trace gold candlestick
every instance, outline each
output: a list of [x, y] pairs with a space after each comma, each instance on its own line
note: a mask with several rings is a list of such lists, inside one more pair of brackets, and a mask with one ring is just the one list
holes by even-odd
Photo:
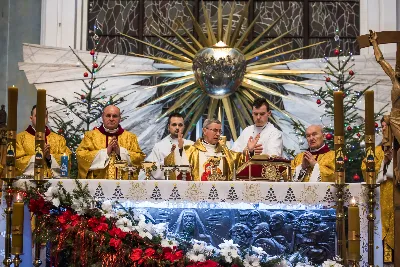
[[[41, 243], [40, 241], [36, 241], [35, 244], [34, 255], [33, 266], [35, 267], [39, 267], [42, 263], [40, 256]], [[30, 181], [35, 184], [36, 190], [42, 194], [44, 194], [45, 193], [43, 189], [45, 184], [48, 182], [47, 179], [37, 180], [37, 179], [30, 180]], [[37, 216], [35, 216], [35, 230], [38, 234], [40, 231], [40, 226], [39, 217]]]
[[335, 159], [335, 185], [333, 185], [337, 188], [336, 197], [337, 195], [336, 206], [336, 216], [337, 248], [337, 252], [339, 256], [342, 260], [342, 264], [346, 264], [346, 250], [345, 227], [344, 202], [344, 194], [343, 190], [346, 185], [345, 182], [344, 153], [344, 119], [343, 96], [343, 91], [338, 91], [334, 93], [334, 137]]
[[17, 116], [18, 94], [18, 88], [14, 87], [8, 87], [8, 110], [7, 133], [7, 148], [6, 163], [7, 169], [5, 178], [1, 178], [5, 183], [5, 194], [6, 206], [5, 210], [6, 218], [5, 250], [5, 257], [3, 261], [4, 266], [11, 266], [12, 262], [11, 257], [11, 230], [12, 216], [13, 188], [13, 184], [17, 179], [15, 176], [15, 166], [16, 144]]
[[44, 155], [45, 139], [45, 135], [46, 101], [46, 90], [42, 89], [38, 89], [37, 94], [36, 118], [36, 124], [35, 147], [35, 153], [34, 176], [34, 180], [44, 180], [44, 168], [45, 160]]

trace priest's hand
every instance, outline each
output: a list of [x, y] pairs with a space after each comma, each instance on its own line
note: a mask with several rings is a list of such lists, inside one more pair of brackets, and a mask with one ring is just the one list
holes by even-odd
[[314, 167], [317, 162], [315, 159], [314, 155], [311, 154], [311, 152], [307, 151], [304, 154], [304, 156], [303, 160], [306, 159], [306, 160], [311, 167]]
[[116, 153], [115, 148], [115, 143], [117, 143], [117, 141], [115, 137], [113, 137], [109, 143], [107, 149], [107, 154], [110, 155], [114, 150]]
[[172, 144], [171, 148], [171, 152], [172, 152], [176, 149], [176, 145], [174, 144]]
[[182, 129], [180, 129], [178, 133], [178, 145], [179, 149], [183, 149], [184, 144], [183, 135]]
[[50, 146], [49, 144], [45, 144], [44, 148], [44, 152], [43, 150], [45, 158], [47, 158], [49, 161], [51, 158], [50, 150]]
[[120, 155], [120, 147], [117, 139], [116, 138], [114, 144], [114, 148], [113, 148], [115, 153], [118, 155]]
[[[257, 143], [260, 137], [260, 134], [259, 134], [254, 138], [251, 136], [248, 141], [247, 145], [247, 149], [248, 149], [250, 153], [255, 152], [256, 146], [258, 150], [260, 149], [260, 146], [257, 147]], [[262, 146], [260, 143], [259, 145], [261, 145], [261, 152], [262, 150]]]

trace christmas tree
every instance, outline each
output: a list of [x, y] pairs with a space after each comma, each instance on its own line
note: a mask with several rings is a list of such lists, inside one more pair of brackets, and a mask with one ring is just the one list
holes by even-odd
[[[332, 151], [334, 148], [334, 130], [333, 126], [334, 116], [333, 93], [336, 91], [343, 91], [344, 105], [345, 149], [345, 157], [344, 157], [346, 173], [346, 182], [362, 182], [361, 163], [365, 156], [365, 147], [364, 136], [365, 128], [364, 119], [361, 115], [356, 105], [363, 96], [365, 92], [377, 83], [373, 84], [360, 91], [353, 90], [357, 83], [352, 82], [356, 73], [351, 69], [355, 64], [351, 64], [353, 57], [351, 52], [345, 54], [341, 49], [339, 45], [340, 38], [336, 34], [335, 39], [337, 45], [334, 51], [336, 58], [333, 63], [328, 57], [324, 57], [324, 60], [327, 64], [325, 71], [325, 88], [320, 88], [316, 90], [307, 89], [311, 91], [311, 96], [316, 98], [316, 104], [325, 108], [325, 112], [320, 118], [323, 126], [327, 144]], [[305, 127], [299, 122], [292, 120], [292, 125], [299, 140], [305, 137]], [[385, 106], [375, 114], [375, 121], [379, 120], [383, 113]], [[378, 124], [376, 121], [375, 126], [377, 131], [379, 131]]]
[[75, 96], [73, 101], [68, 101], [64, 98], [49, 95], [51, 101], [61, 106], [66, 116], [61, 116], [55, 112], [55, 116], [50, 116], [56, 130], [60, 134], [66, 139], [67, 146], [71, 149], [72, 153], [71, 158], [71, 169], [68, 175], [73, 178], [77, 177], [77, 164], [75, 151], [81, 142], [85, 132], [91, 130], [91, 125], [97, 122], [102, 115], [103, 109], [109, 105], [117, 105], [123, 102], [128, 94], [121, 96], [117, 94], [111, 95], [104, 94], [106, 80], [99, 83], [96, 82], [96, 77], [102, 68], [111, 63], [117, 54], [108, 59], [107, 55], [100, 59], [97, 49], [99, 38], [98, 34], [102, 31], [96, 25], [93, 31], [91, 31], [94, 48], [89, 52], [91, 56], [91, 60], [90, 64], [86, 64], [78, 54], [70, 47], [71, 50], [78, 60], [77, 67], [83, 66], [86, 70], [83, 74], [82, 82], [84, 89], [74, 92]]

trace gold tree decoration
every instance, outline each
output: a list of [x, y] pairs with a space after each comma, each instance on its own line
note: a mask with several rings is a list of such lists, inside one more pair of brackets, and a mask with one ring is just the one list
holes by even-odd
[[[207, 117], [211, 118], [218, 112], [221, 118], [221, 110], [224, 109], [229, 125], [233, 139], [238, 139], [234, 121], [236, 118], [242, 130], [246, 127], [246, 123], [253, 124], [250, 111], [252, 108], [251, 104], [255, 98], [268, 94], [285, 98], [289, 98], [264, 84], [269, 83], [294, 84], [305, 86], [310, 84], [281, 77], [305, 74], [320, 74], [324, 72], [317, 71], [278, 69], [274, 67], [298, 60], [277, 61], [277, 57], [321, 44], [322, 42], [278, 53], [276, 51], [291, 44], [291, 41], [278, 46], [276, 43], [292, 31], [288, 31], [260, 46], [256, 47], [262, 37], [266, 35], [284, 15], [283, 14], [278, 18], [253, 40], [249, 44], [245, 45], [247, 39], [260, 15], [259, 14], [250, 22], [242, 35], [239, 34], [248, 15], [249, 6], [252, 0], [248, 1], [243, 10], [235, 29], [233, 29], [233, 15], [237, 6], [233, 3], [227, 25], [223, 26], [222, 11], [222, 1], [219, 0], [217, 15], [217, 34], [213, 32], [210, 17], [203, 1], [202, 8], [205, 20], [206, 32], [204, 32], [185, 1], [185, 7], [189, 12], [198, 39], [190, 33], [189, 29], [185, 27], [182, 21], [177, 20], [178, 25], [184, 32], [189, 41], [161, 19], [160, 20], [177, 38], [181, 45], [175, 44], [153, 31], [153, 35], [182, 53], [176, 53], [136, 38], [120, 33], [121, 35], [137, 41], [170, 55], [172, 59], [131, 53], [130, 54], [151, 59], [174, 66], [173, 70], [142, 71], [131, 73], [122, 73], [116, 75], [128, 75], [166, 77], [174, 79], [146, 88], [152, 88], [173, 85], [180, 85], [174, 89], [168, 91], [145, 105], [150, 105], [168, 99], [175, 98], [174, 104], [161, 114], [158, 120], [175, 111], [188, 110], [188, 119], [190, 123], [185, 132], [185, 136], [191, 131], [201, 116], [207, 111]], [[267, 100], [272, 108], [291, 118], [290, 114], [274, 105], [271, 101]]]

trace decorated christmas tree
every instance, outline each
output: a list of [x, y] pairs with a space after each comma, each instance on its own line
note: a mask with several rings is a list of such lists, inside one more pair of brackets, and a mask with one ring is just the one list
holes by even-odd
[[[352, 69], [354, 65], [353, 63], [353, 57], [351, 52], [345, 53], [339, 45], [340, 38], [336, 34], [335, 39], [337, 45], [334, 51], [336, 58], [331, 61], [327, 56], [323, 59], [327, 65], [325, 71], [325, 88], [322, 87], [317, 90], [307, 89], [311, 91], [310, 96], [316, 98], [316, 104], [324, 107], [325, 112], [320, 119], [324, 129], [327, 144], [332, 151], [334, 148], [334, 115], [333, 92], [338, 91], [343, 91], [344, 105], [345, 149], [345, 157], [344, 157], [346, 173], [346, 182], [362, 182], [361, 163], [365, 156], [365, 144], [364, 140], [365, 124], [364, 119], [361, 115], [364, 111], [358, 109], [357, 104], [367, 90], [373, 87], [376, 83], [369, 86], [360, 91], [354, 89], [357, 83], [352, 82], [356, 74]], [[305, 127], [299, 122], [292, 120], [292, 125], [299, 140], [305, 137]], [[379, 120], [383, 113], [385, 106], [375, 114], [375, 121]], [[376, 121], [375, 126], [378, 133], [379, 125]]]
[[74, 92], [75, 95], [73, 101], [68, 101], [64, 98], [50, 95], [51, 101], [61, 106], [61, 110], [63, 110], [66, 116], [61, 116], [56, 113], [50, 117], [56, 130], [59, 134], [63, 135], [66, 140], [67, 145], [73, 153], [71, 156], [71, 164], [70, 177], [77, 177], [77, 164], [75, 152], [82, 139], [85, 132], [91, 130], [91, 126], [99, 120], [105, 107], [109, 105], [117, 105], [124, 101], [127, 95], [121, 96], [117, 94], [109, 95], [105, 94], [107, 79], [97, 84], [96, 77], [101, 69], [112, 62], [117, 55], [115, 55], [110, 58], [106, 55], [100, 59], [97, 49], [99, 38], [98, 34], [102, 31], [96, 26], [92, 32], [92, 40], [95, 48], [88, 52], [91, 56], [91, 62], [84, 62], [80, 56], [70, 47], [72, 52], [78, 59], [77, 67], [83, 66], [86, 71], [82, 73], [83, 77], [82, 81], [83, 85], [83, 89]]

